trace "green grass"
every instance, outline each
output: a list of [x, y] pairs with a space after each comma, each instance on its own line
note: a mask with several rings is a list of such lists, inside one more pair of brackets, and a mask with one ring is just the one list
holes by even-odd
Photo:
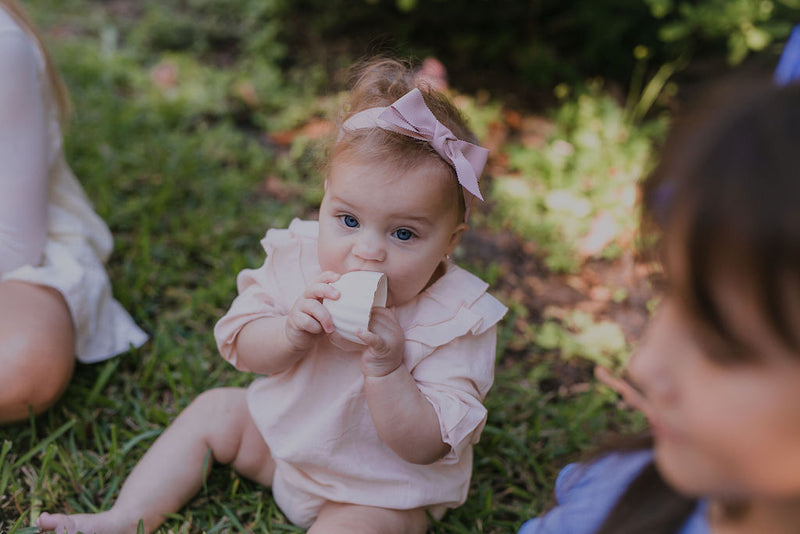
[[[168, 48], [155, 38], [165, 15], [150, 4], [139, 26], [96, 1], [31, 1], [31, 11], [44, 27], [68, 26], [66, 36], [50, 37], [51, 46], [72, 93], [76, 113], [67, 135], [68, 159], [100, 215], [107, 221], [115, 237], [115, 250], [108, 267], [116, 296], [152, 338], [144, 347], [102, 364], [79, 365], [64, 397], [53, 409], [36, 419], [0, 428], [0, 532], [25, 533], [41, 511], [92, 512], [110, 508], [124, 479], [155, 438], [198, 393], [218, 385], [246, 386], [253, 377], [234, 370], [216, 351], [211, 329], [235, 296], [235, 273], [263, 262], [259, 241], [268, 227], [285, 227], [292, 218], [312, 216], [322, 187], [313, 156], [314, 145], [300, 137], [286, 150], [268, 142], [264, 131], [291, 127], [330, 108], [330, 101], [310, 93], [321, 82], [319, 73], [282, 73], [267, 54], [258, 62], [244, 54], [225, 65], [216, 63], [208, 46]], [[548, 506], [557, 470], [593, 444], [597, 436], [610, 429], [640, 427], [641, 419], [616, 409], [613, 395], [593, 389], [563, 390], [546, 385], [553, 380], [553, 358], [532, 344], [512, 357], [505, 351], [515, 333], [508, 318], [501, 330], [496, 383], [486, 402], [490, 416], [475, 455], [475, 469], [468, 501], [431, 527], [433, 533], [510, 532]], [[269, 490], [242, 479], [225, 466], [214, 469], [203, 491], [164, 524], [159, 532], [303, 532], [289, 524], [273, 502]], [[299, 192], [279, 202], [262, 190], [266, 178], [276, 176]], [[177, 66], [178, 85], [161, 89], [150, 74], [157, 65]], [[251, 85], [263, 99], [249, 105], [237, 96], [242, 83]], [[262, 49], [269, 44], [263, 34], [257, 36]], [[500, 295], [514, 308], [510, 295]]]

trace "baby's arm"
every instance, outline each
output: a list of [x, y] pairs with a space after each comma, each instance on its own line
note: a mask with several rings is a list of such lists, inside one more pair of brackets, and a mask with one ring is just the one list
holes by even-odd
[[246, 324], [238, 334], [234, 342], [237, 355], [237, 368], [261, 374], [272, 374], [280, 372], [288, 368], [303, 357], [320, 336], [330, 333], [335, 329], [330, 314], [320, 301], [324, 298], [339, 298], [339, 291], [328, 283], [337, 280], [340, 275], [330, 272], [323, 272], [315, 282], [308, 286], [304, 292], [297, 300], [287, 316], [258, 318]]
[[48, 192], [46, 119], [41, 99], [41, 93], [36, 70], [36, 58], [30, 43], [22, 32], [13, 30], [0, 31], [0, 274], [26, 264], [39, 264], [46, 236], [46, 211]]
[[361, 332], [360, 337], [369, 346], [362, 356], [361, 365], [365, 380], [365, 393], [372, 420], [381, 439], [404, 460], [417, 464], [431, 464], [447, 454], [450, 448], [442, 439], [438, 417], [432, 405], [422, 394], [410, 372], [403, 362], [404, 350], [404, 334], [393, 313], [385, 308], [375, 308], [370, 326], [372, 332]]

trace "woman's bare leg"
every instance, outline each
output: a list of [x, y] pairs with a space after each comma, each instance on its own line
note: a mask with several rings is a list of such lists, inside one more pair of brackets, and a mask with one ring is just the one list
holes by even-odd
[[74, 345], [74, 330], [69, 310], [63, 297], [58, 291], [48, 287], [17, 281], [2, 281], [0, 285], [0, 375], [0, 424], [26, 419], [31, 409], [37, 414], [52, 406], [64, 392], [71, 378], [75, 364]]
[[308, 534], [424, 534], [427, 529], [427, 515], [423, 509], [405, 510], [397, 510], [329, 502], [324, 505], [312, 527], [308, 530]]
[[79, 532], [99, 534], [118, 534], [136, 531], [137, 524], [142, 518], [146, 532], [153, 532], [165, 519], [167, 513], [176, 512], [200, 490], [204, 479], [203, 465], [207, 452], [211, 450], [211, 460], [230, 465], [242, 475], [266, 486], [271, 485], [275, 467], [269, 449], [251, 419], [245, 398], [246, 390], [239, 388], [221, 388], [204, 392], [184, 410], [156, 441], [132, 471], [124, 484], [112, 509], [98, 514], [42, 514], [36, 524], [44, 530], [72, 534]]

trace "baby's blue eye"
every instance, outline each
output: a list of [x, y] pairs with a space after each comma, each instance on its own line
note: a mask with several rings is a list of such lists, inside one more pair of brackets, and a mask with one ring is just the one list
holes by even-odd
[[402, 228], [395, 231], [395, 237], [400, 240], [405, 241], [412, 239], [414, 236], [413, 232], [408, 229]]
[[342, 220], [346, 226], [353, 228], [357, 227], [359, 223], [358, 222], [358, 221], [354, 216], [350, 215], [344, 215], [343, 217], [342, 215]]

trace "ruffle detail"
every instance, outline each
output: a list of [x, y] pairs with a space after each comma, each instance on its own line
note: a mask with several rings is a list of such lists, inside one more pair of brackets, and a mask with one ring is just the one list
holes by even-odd
[[244, 269], [237, 275], [237, 285], [238, 295], [225, 315], [215, 324], [214, 333], [218, 348], [223, 358], [236, 367], [238, 358], [235, 349], [235, 341], [238, 334], [245, 325], [255, 320], [266, 317], [274, 317], [287, 314], [298, 297], [312, 280], [316, 279], [320, 273], [316, 244], [318, 232], [318, 222], [294, 219], [286, 229], [270, 229], [260, 242], [267, 256], [264, 263], [259, 269]]
[[429, 353], [437, 347], [443, 346], [466, 334], [480, 335], [499, 322], [507, 312], [507, 307], [487, 292], [488, 284], [476, 276], [454, 264], [448, 264], [446, 273], [414, 301], [397, 309], [398, 318], [404, 329], [407, 342], [412, 342], [424, 345]]
[[416, 299], [395, 311], [406, 336], [406, 363], [421, 391], [434, 408], [439, 422], [442, 440], [452, 448], [439, 462], [446, 464], [457, 464], [478, 440], [486, 421], [487, 411], [482, 402], [493, 382], [496, 342], [496, 326], [508, 309], [487, 292], [488, 284], [469, 272], [453, 264], [448, 264], [446, 273]]

